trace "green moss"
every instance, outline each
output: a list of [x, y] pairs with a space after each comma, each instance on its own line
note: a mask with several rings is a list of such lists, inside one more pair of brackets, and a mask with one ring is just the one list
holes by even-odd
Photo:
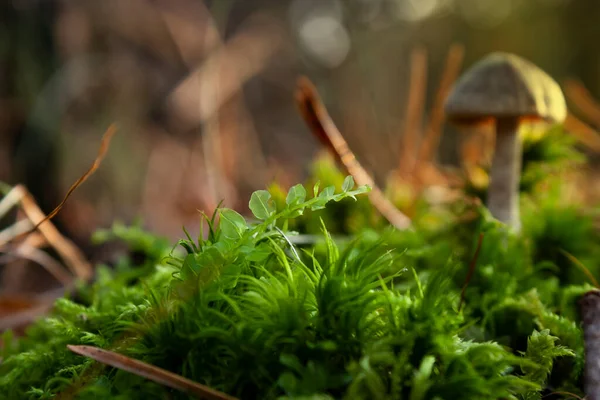
[[[22, 339], [5, 332], [0, 367], [0, 392], [8, 399], [41, 399], [67, 393], [78, 399], [183, 399], [187, 396], [123, 371], [103, 366], [67, 351], [66, 344], [88, 344], [110, 349], [158, 366], [243, 399], [538, 399], [550, 391], [567, 391], [582, 395], [583, 341], [576, 301], [591, 286], [565, 253], [572, 255], [594, 273], [598, 272], [597, 239], [591, 218], [574, 205], [560, 201], [560, 192], [523, 193], [523, 235], [515, 237], [480, 207], [469, 222], [459, 222], [465, 204], [456, 204], [444, 210], [422, 209], [412, 230], [397, 231], [385, 226], [362, 195], [367, 188], [355, 189], [353, 180], [321, 169], [322, 184], [315, 184], [311, 194], [300, 184], [286, 191], [277, 186], [255, 193], [250, 200], [251, 220], [230, 209], [221, 209], [205, 220], [209, 228], [194, 240], [188, 233], [176, 248], [136, 227], [114, 226], [112, 230], [98, 233], [95, 240], [123, 239], [145, 261], [121, 260], [115, 268], [99, 267], [95, 283], [81, 287], [75, 297], [60, 299], [49, 316], [32, 325]], [[480, 233], [484, 235], [477, 262], [464, 294], [464, 306], [459, 310], [460, 297]], [[297, 246], [292, 244], [297, 231], [313, 235], [314, 243]], [[333, 240], [332, 233], [345, 234], [344, 240]], [[428, 224], [433, 219], [443, 223]]]

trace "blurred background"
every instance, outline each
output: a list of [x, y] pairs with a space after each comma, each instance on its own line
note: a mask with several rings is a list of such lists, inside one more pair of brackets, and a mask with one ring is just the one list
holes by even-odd
[[599, 109], [593, 99], [600, 98], [600, 55], [596, 42], [600, 35], [600, 3], [592, 0], [92, 0], [4, 0], [0, 2], [0, 182], [25, 185], [46, 214], [58, 204], [70, 186], [94, 161], [103, 132], [115, 121], [119, 127], [106, 159], [93, 177], [77, 190], [53, 222], [90, 257], [94, 256], [89, 237], [96, 229], [110, 226], [115, 219], [130, 222], [140, 217], [147, 229], [174, 240], [181, 237], [183, 224], [193, 233], [199, 223], [198, 209], [211, 212], [222, 199], [225, 205], [245, 213], [250, 193], [276, 180], [289, 185], [303, 181], [320, 146], [299, 115], [293, 98], [297, 77], [305, 74], [315, 83], [337, 125], [367, 170], [383, 185], [389, 173], [401, 164], [403, 148], [432, 130], [442, 143], [433, 155], [441, 164], [455, 165], [460, 155], [456, 131], [440, 116], [440, 99], [457, 74], [491, 51], [509, 51], [525, 57], [545, 70], [563, 86], [571, 107], [585, 122], [574, 120], [583, 141], [593, 142], [593, 129], [600, 127]]

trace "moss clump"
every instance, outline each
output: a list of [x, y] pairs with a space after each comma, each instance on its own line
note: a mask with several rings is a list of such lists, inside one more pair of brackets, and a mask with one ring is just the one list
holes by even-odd
[[[552, 213], [541, 212], [524, 221], [524, 237], [512, 237], [482, 209], [469, 224], [441, 225], [436, 229], [417, 228], [402, 232], [386, 229], [363, 229], [349, 241], [335, 243], [322, 222], [318, 243], [301, 249], [293, 245], [292, 225], [300, 226], [310, 213], [350, 200], [367, 189], [355, 188], [351, 178], [344, 179], [337, 190], [332, 185], [320, 190], [317, 184], [309, 197], [303, 185], [295, 185], [275, 202], [268, 191], [258, 191], [251, 197], [252, 222], [230, 209], [221, 209], [207, 220], [208, 232], [193, 240], [189, 235], [175, 249], [135, 227], [115, 226], [112, 232], [103, 232], [98, 239], [118, 236], [147, 257], [141, 269], [125, 259], [115, 270], [100, 266], [95, 284], [80, 288], [79, 300], [59, 299], [51, 315], [29, 327], [26, 337], [15, 339], [5, 332], [0, 369], [0, 393], [8, 399], [41, 399], [67, 394], [76, 399], [179, 399], [187, 396], [131, 374], [101, 365], [67, 351], [66, 344], [90, 344], [119, 352], [169, 370], [243, 399], [540, 399], [544, 392], [565, 391], [581, 394], [583, 343], [574, 301], [587, 288], [555, 249], [571, 242], [571, 238], [551, 233], [569, 227], [581, 241], [592, 241], [588, 217], [574, 212], [557, 219]], [[465, 306], [458, 311], [460, 292], [467, 276], [467, 267], [481, 231], [484, 235], [478, 263], [465, 294]], [[574, 242], [569, 251], [584, 259], [592, 258], [594, 247]]]

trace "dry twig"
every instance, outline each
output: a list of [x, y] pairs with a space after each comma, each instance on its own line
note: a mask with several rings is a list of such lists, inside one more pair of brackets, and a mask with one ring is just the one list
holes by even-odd
[[464, 46], [460, 44], [453, 44], [448, 53], [443, 73], [435, 98], [425, 130], [425, 136], [422, 143], [419, 154], [419, 162], [427, 163], [431, 161], [439, 145], [444, 118], [445, 115], [443, 106], [451, 86], [454, 82], [460, 70], [464, 56]]
[[77, 278], [84, 280], [89, 280], [93, 272], [92, 267], [86, 259], [82, 252], [76, 247], [74, 243], [61, 234], [57, 228], [51, 223], [38, 206], [33, 198], [26, 190], [23, 186], [19, 185], [15, 187], [23, 191], [23, 196], [21, 202], [22, 208], [28, 218], [36, 225], [38, 230], [48, 243], [56, 250], [67, 266]]
[[327, 147], [354, 178], [359, 185], [369, 185], [372, 189], [369, 193], [369, 199], [376, 209], [393, 225], [398, 229], [408, 229], [411, 224], [410, 218], [397, 209], [385, 196], [368, 173], [363, 168], [349, 148], [346, 142], [329, 115], [318, 94], [317, 90], [309, 79], [302, 76], [298, 81], [298, 86], [296, 94], [296, 103], [302, 116], [313, 134]]
[[85, 182], [99, 167], [109, 148], [111, 139], [116, 132], [117, 128], [115, 124], [112, 124], [103, 135], [98, 153], [91, 167], [79, 178], [71, 186], [58, 206], [46, 216], [37, 222], [32, 231], [38, 229], [43, 223], [52, 218], [61, 210], [68, 199], [75, 189]]
[[563, 124], [567, 131], [574, 135], [578, 140], [590, 149], [597, 152], [600, 152], [600, 134], [586, 123], [582, 121], [570, 112], [569, 112], [566, 119]]
[[591, 121], [596, 127], [600, 127], [600, 104], [596, 101], [585, 87], [579, 80], [569, 79], [564, 82], [564, 89], [567, 97], [584, 115], [587, 119]]
[[[93, 164], [69, 189], [63, 199], [55, 209], [47, 215], [43, 213], [27, 190], [21, 185], [14, 186], [0, 202], [0, 215], [4, 215], [10, 208], [19, 204], [30, 223], [19, 221], [10, 227], [0, 232], [0, 250], [7, 252], [9, 256], [16, 256], [38, 262], [60, 281], [67, 286], [72, 280], [65, 271], [51, 258], [37, 249], [37, 246], [42, 244], [37, 235], [31, 236], [32, 233], [38, 230], [46, 242], [52, 246], [59, 254], [67, 266], [78, 279], [89, 280], [93, 272], [92, 268], [85, 258], [82, 252], [69, 240], [61, 234], [49, 220], [55, 216], [61, 210], [71, 194], [95, 172], [100, 165], [109, 147], [110, 141], [116, 130], [115, 125], [111, 125], [103, 136], [100, 148]], [[23, 243], [9, 247], [10, 242], [15, 242], [28, 233], [30, 234]]]
[[[234, 202], [237, 194], [232, 181], [252, 170], [252, 178], [261, 181], [267, 168], [267, 164], [249, 114], [245, 106], [241, 93], [244, 83], [266, 68], [270, 59], [281, 47], [283, 43], [280, 26], [267, 17], [250, 18], [251, 23], [225, 43], [221, 37], [216, 21], [203, 4], [195, 4], [191, 11], [187, 7], [178, 7], [176, 0], [169, 7], [161, 6], [160, 11], [174, 41], [187, 65], [192, 71], [188, 77], [179, 83], [169, 96], [168, 103], [170, 112], [177, 117], [177, 121], [188, 127], [203, 124], [203, 135], [198, 141], [202, 146], [191, 145], [189, 163], [199, 158], [193, 152], [200, 148], [204, 165], [202, 177], [207, 183], [205, 198], [211, 198], [208, 207], [213, 208], [223, 197]], [[200, 65], [193, 64], [201, 54], [211, 52]], [[186, 168], [186, 174], [200, 174], [197, 168]], [[189, 37], [202, 38], [190, 41]], [[198, 25], [197, 20], [205, 22]], [[187, 11], [184, 16], [181, 10]], [[188, 15], [192, 12], [193, 19]]]
[[421, 134], [421, 125], [423, 118], [423, 112], [426, 93], [427, 81], [427, 54], [426, 49], [422, 47], [415, 48], [411, 55], [409, 89], [407, 105], [405, 115], [405, 124], [401, 144], [399, 165], [398, 170], [402, 176], [412, 176], [418, 156], [418, 140]]

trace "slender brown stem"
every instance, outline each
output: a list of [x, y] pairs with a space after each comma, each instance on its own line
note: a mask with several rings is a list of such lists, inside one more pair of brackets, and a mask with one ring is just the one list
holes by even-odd
[[17, 185], [25, 193], [21, 201], [23, 210], [28, 218], [37, 226], [40, 233], [52, 247], [53, 247], [76, 277], [85, 281], [89, 280], [93, 274], [93, 268], [87, 260], [81, 250], [71, 241], [62, 235], [43, 213], [37, 205], [32, 196], [28, 193], [24, 187]]
[[573, 255], [562, 249], [559, 249], [559, 252], [562, 254], [578, 267], [596, 288], [600, 288], [600, 286], [598, 282], [595, 278], [591, 271], [580, 261], [575, 257]]
[[394, 226], [398, 229], [408, 229], [411, 224], [410, 218], [397, 209], [385, 196], [381, 190], [375, 183], [373, 179], [365, 170], [356, 158], [326, 110], [312, 82], [307, 77], [301, 77], [298, 82], [298, 87], [296, 95], [296, 103], [301, 114], [311, 131], [334, 155], [339, 163], [343, 165], [359, 185], [370, 185], [369, 198], [374, 207]]
[[583, 113], [585, 117], [593, 123], [596, 127], [600, 127], [600, 105], [597, 100], [595, 100], [584, 85], [580, 82], [573, 79], [565, 81], [564, 85], [565, 93], [569, 100]]
[[415, 48], [411, 54], [409, 90], [407, 105], [405, 115], [405, 124], [401, 144], [398, 170], [401, 174], [409, 176], [411, 175], [415, 166], [416, 158], [418, 150], [417, 141], [421, 133], [421, 128], [427, 83], [427, 54], [426, 49], [422, 47]]
[[111, 124], [103, 136], [98, 153], [91, 167], [79, 178], [71, 186], [57, 207], [42, 219], [36, 223], [35, 227], [33, 227], [31, 231], [38, 229], [45, 222], [53, 218], [62, 209], [66, 202], [74, 191], [78, 187], [82, 184], [98, 169], [108, 150], [110, 145], [110, 142], [117, 130], [116, 124]]
[[572, 134], [582, 143], [592, 150], [600, 153], [600, 137], [599, 133], [587, 124], [569, 112], [566, 119], [563, 124], [566, 130], [567, 130]]
[[453, 44], [448, 53], [443, 73], [430, 114], [428, 122], [424, 130], [425, 134], [419, 154], [419, 162], [430, 162], [438, 148], [445, 114], [443, 106], [451, 86], [455, 80], [460, 70], [464, 56], [464, 46], [461, 44]]
[[469, 265], [469, 269], [465, 282], [461, 291], [460, 300], [458, 309], [459, 313], [464, 303], [465, 293], [466, 295], [466, 290], [471, 280], [474, 273], [477, 262], [481, 248], [484, 235], [483, 233], [480, 233], [478, 239], [477, 247]]

